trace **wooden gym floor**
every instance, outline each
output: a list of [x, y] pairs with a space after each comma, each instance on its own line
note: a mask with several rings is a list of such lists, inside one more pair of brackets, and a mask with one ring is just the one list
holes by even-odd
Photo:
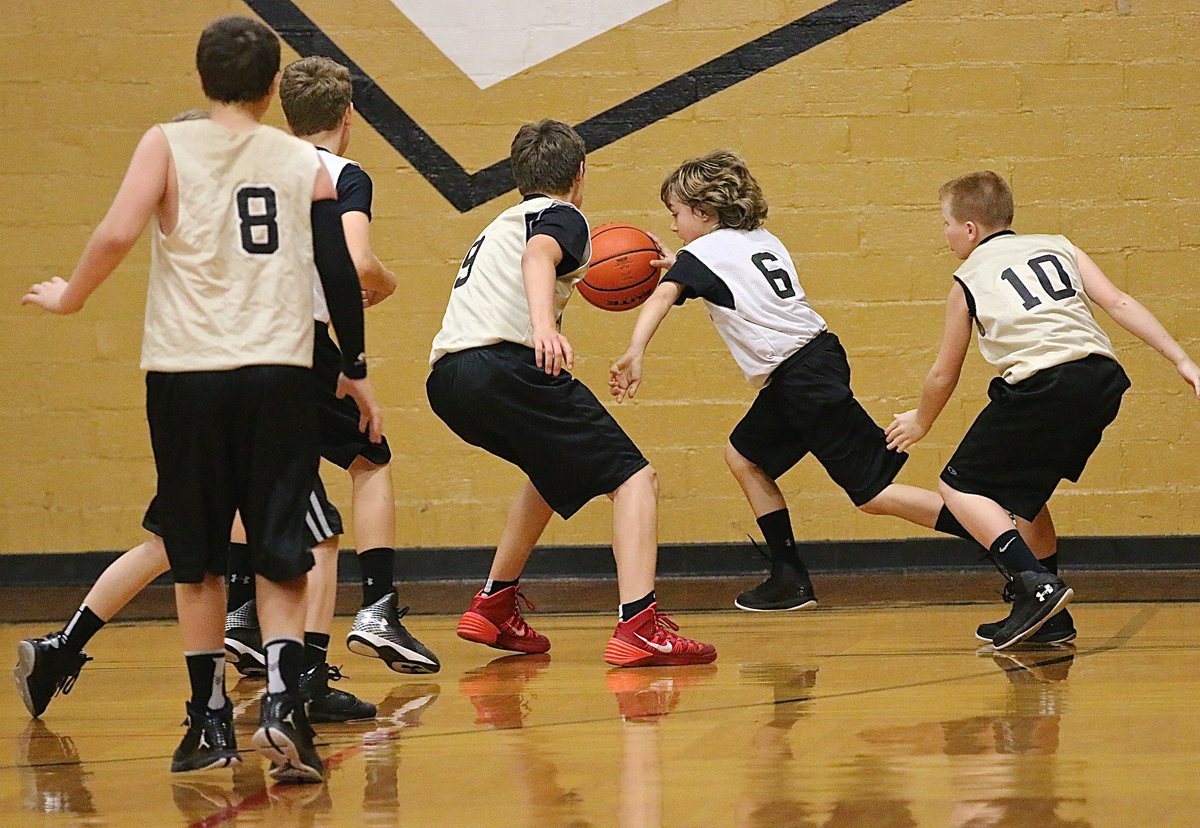
[[[546, 656], [510, 656], [456, 639], [453, 616], [409, 616], [410, 628], [441, 656], [444, 671], [429, 677], [402, 677], [340, 645], [351, 619], [336, 618], [333, 660], [350, 676], [339, 685], [381, 705], [375, 722], [318, 727], [329, 778], [326, 786], [271, 786], [262, 760], [248, 752], [240, 768], [178, 776], [168, 773], [169, 757], [180, 737], [186, 682], [174, 624], [157, 621], [109, 625], [87, 648], [93, 656], [70, 695], [54, 699], [41, 721], [31, 721], [11, 686], [0, 697], [0, 825], [657, 826], [1191, 826], [1200, 810], [1200, 603], [1175, 603], [1090, 603], [1071, 606], [1081, 635], [1073, 646], [979, 653], [973, 627], [1004, 613], [1000, 604], [831, 609], [785, 614], [714, 612], [678, 615], [685, 633], [716, 643], [721, 657], [708, 667], [610, 670], [600, 657], [614, 620], [608, 615], [533, 615], [532, 622], [554, 642]], [[248, 746], [262, 682], [237, 681], [231, 670], [228, 684], [238, 712], [240, 745]], [[10, 655], [19, 638], [48, 631], [41, 623], [0, 626]]]

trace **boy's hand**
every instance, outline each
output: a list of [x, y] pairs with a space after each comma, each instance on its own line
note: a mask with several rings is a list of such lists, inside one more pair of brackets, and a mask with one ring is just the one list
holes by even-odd
[[928, 427], [921, 424], [917, 417], [918, 410], [914, 409], [903, 413], [894, 415], [894, 421], [884, 430], [887, 437], [887, 449], [899, 452], [905, 451], [924, 437], [928, 431]]
[[57, 314], [69, 314], [77, 311], [80, 307], [67, 307], [63, 301], [65, 292], [68, 285], [67, 281], [59, 277], [54, 277], [48, 281], [32, 285], [28, 292], [21, 298], [21, 305], [32, 304], [40, 306], [45, 310]]
[[1188, 357], [1176, 365], [1178, 371], [1181, 376], [1193, 389], [1197, 397], [1200, 398], [1200, 367]]
[[626, 397], [633, 398], [640, 384], [643, 358], [642, 353], [627, 352], [610, 367], [610, 378], [609, 383], [611, 395], [615, 397], [617, 402], [621, 403]]
[[371, 442], [377, 444], [382, 443], [382, 418], [381, 411], [376, 401], [371, 383], [367, 377], [356, 380], [349, 379], [343, 374], [339, 374], [336, 395], [339, 399], [349, 396], [356, 404], [360, 413], [359, 430], [368, 434]]
[[659, 257], [649, 262], [650, 266], [659, 268], [670, 269], [675, 263], [676, 257], [673, 251], [669, 248], [652, 232], [645, 233], [653, 240], [659, 251]]
[[544, 369], [547, 374], [558, 376], [564, 367], [568, 369], [573, 368], [573, 351], [566, 337], [556, 330], [552, 328], [547, 330], [534, 330], [532, 338], [537, 367]]

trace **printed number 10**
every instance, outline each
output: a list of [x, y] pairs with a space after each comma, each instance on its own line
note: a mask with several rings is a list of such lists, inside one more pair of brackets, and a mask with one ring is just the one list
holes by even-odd
[[[1053, 299], [1059, 301], [1074, 296], [1077, 292], [1071, 284], [1069, 277], [1060, 260], [1055, 255], [1047, 254], [1029, 260], [1027, 264], [1034, 273], [1045, 292]], [[1015, 290], [1022, 302], [1025, 310], [1029, 310], [1041, 304], [1042, 300], [1033, 294], [1010, 267], [999, 276]], [[1058, 281], [1062, 282], [1062, 287], [1055, 287], [1051, 280], [1051, 275], [1045, 268], [1045, 264], [1052, 264]]]

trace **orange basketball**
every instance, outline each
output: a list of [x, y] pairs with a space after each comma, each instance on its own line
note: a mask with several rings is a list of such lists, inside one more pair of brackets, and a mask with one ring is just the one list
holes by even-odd
[[580, 293], [591, 304], [604, 310], [621, 311], [632, 309], [643, 303], [657, 286], [659, 273], [658, 268], [650, 266], [649, 262], [659, 257], [658, 249], [652, 239], [643, 231], [630, 225], [619, 223], [609, 223], [597, 227], [591, 234], [592, 254], [589, 269], [577, 286]]

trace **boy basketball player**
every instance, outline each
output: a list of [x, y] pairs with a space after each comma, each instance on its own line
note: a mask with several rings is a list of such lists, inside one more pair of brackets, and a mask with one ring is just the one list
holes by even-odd
[[787, 611], [815, 605], [816, 599], [808, 572], [797, 551], [789, 511], [776, 479], [811, 452], [859, 509], [868, 514], [892, 515], [926, 527], [963, 535], [934, 492], [892, 482], [908, 456], [887, 450], [884, 434], [853, 396], [846, 353], [821, 316], [810, 307], [787, 249], [763, 225], [769, 208], [760, 187], [741, 157], [729, 150], [719, 150], [685, 162], [664, 180], [659, 194], [672, 216], [672, 229], [684, 243], [677, 255], [657, 241], [662, 255], [654, 264], [669, 268], [639, 314], [628, 349], [611, 368], [610, 389], [619, 402], [635, 395], [641, 382], [645, 348], [673, 305], [701, 297], [716, 327], [748, 381], [761, 391], [730, 436], [724, 457], [749, 502], [770, 549], [772, 566], [768, 580], [736, 597], [735, 607], [752, 611]]
[[[1015, 208], [1007, 181], [992, 171], [965, 174], [944, 184], [939, 192], [945, 236], [952, 252], [962, 261], [948, 296], [944, 334], [939, 353], [925, 380], [918, 409], [899, 414], [887, 430], [890, 446], [901, 452], [925, 436], [955, 389], [974, 326], [978, 330], [980, 351], [999, 373], [988, 388], [989, 402], [972, 425], [941, 474], [941, 491], [947, 507], [1011, 577], [1013, 608], [1007, 620], [980, 628], [980, 635], [990, 632], [993, 646], [1000, 650], [1033, 636], [1069, 602], [1073, 593], [1056, 574], [1056, 539], [1047, 504], [1060, 479], [1078, 480], [1105, 427], [1115, 419], [1123, 393], [1130, 385], [1107, 336], [1093, 317], [1091, 303], [1099, 305], [1119, 324], [1166, 357], [1200, 398], [1200, 369], [1146, 307], [1114, 286], [1090, 257], [1061, 235], [1016, 234], [1011, 228]], [[1069, 622], [1055, 633], [1059, 638], [1075, 631]]]
[[187, 731], [171, 762], [173, 773], [225, 766], [238, 761], [230, 704], [224, 690], [224, 581], [229, 532], [235, 510], [243, 515], [259, 581], [259, 615], [267, 650], [268, 684], [253, 744], [270, 759], [275, 779], [320, 782], [324, 771], [297, 691], [303, 653], [305, 574], [314, 561], [304, 538], [304, 511], [318, 462], [315, 408], [311, 396], [313, 266], [320, 271], [332, 316], [346, 354], [339, 388], [355, 398], [374, 437], [380, 437], [380, 417], [366, 373], [360, 292], [341, 228], [333, 184], [311, 145], [260, 123], [276, 88], [280, 58], [279, 39], [264, 25], [248, 18], [228, 17], [212, 22], [200, 36], [195, 59], [212, 119], [158, 125], [145, 132], [108, 214], [95, 231], [69, 281], [59, 278], [33, 286], [23, 300], [56, 313], [75, 313], [124, 258], [152, 217], [156, 220], [141, 367], [147, 370], [147, 412], [158, 478], [156, 499], [174, 579], [192, 696], [187, 705]]
[[590, 258], [589, 227], [581, 211], [586, 151], [582, 140], [566, 123], [546, 119], [520, 128], [511, 145], [510, 163], [522, 200], [502, 212], [471, 244], [455, 279], [442, 326], [433, 343], [426, 391], [434, 412], [462, 439], [518, 466], [529, 477], [510, 509], [487, 581], [457, 625], [459, 637], [505, 650], [537, 654], [549, 650], [550, 641], [527, 625], [518, 606], [520, 574], [553, 512], [567, 519], [593, 497], [606, 493], [613, 501], [613, 544], [620, 598], [619, 623], [605, 650], [605, 661], [620, 666], [708, 663], [716, 658], [715, 647], [676, 635], [677, 626], [657, 609], [654, 588], [657, 547], [657, 489], [654, 469], [588, 389], [566, 371], [574, 364], [572, 348], [560, 329], [563, 310]]
[[[340, 352], [329, 334], [329, 317], [319, 283], [315, 285], [315, 331], [314, 372], [319, 400], [319, 427], [322, 456], [351, 474], [354, 509], [354, 531], [362, 577], [363, 600], [346, 641], [352, 652], [378, 657], [396, 672], [427, 674], [440, 670], [438, 658], [403, 626], [401, 619], [408, 608], [400, 609], [394, 583], [395, 506], [390, 471], [391, 452], [386, 439], [374, 444], [358, 428], [359, 413], [352, 401], [335, 396]], [[344, 231], [367, 304], [376, 304], [394, 293], [397, 280], [374, 253], [370, 237], [373, 183], [361, 166], [342, 156], [349, 144], [352, 119], [352, 85], [349, 70], [327, 57], [307, 57], [285, 66], [280, 83], [280, 101], [289, 126], [294, 135], [314, 144], [337, 189]], [[318, 560], [310, 576], [310, 590], [318, 589], [322, 606], [311, 613], [305, 639], [310, 661], [328, 648], [336, 591], [339, 515], [314, 500], [311, 529], [330, 538], [314, 550]], [[226, 648], [238, 657], [238, 671], [261, 671], [260, 635], [254, 625], [253, 590], [244, 543], [231, 545]]]

